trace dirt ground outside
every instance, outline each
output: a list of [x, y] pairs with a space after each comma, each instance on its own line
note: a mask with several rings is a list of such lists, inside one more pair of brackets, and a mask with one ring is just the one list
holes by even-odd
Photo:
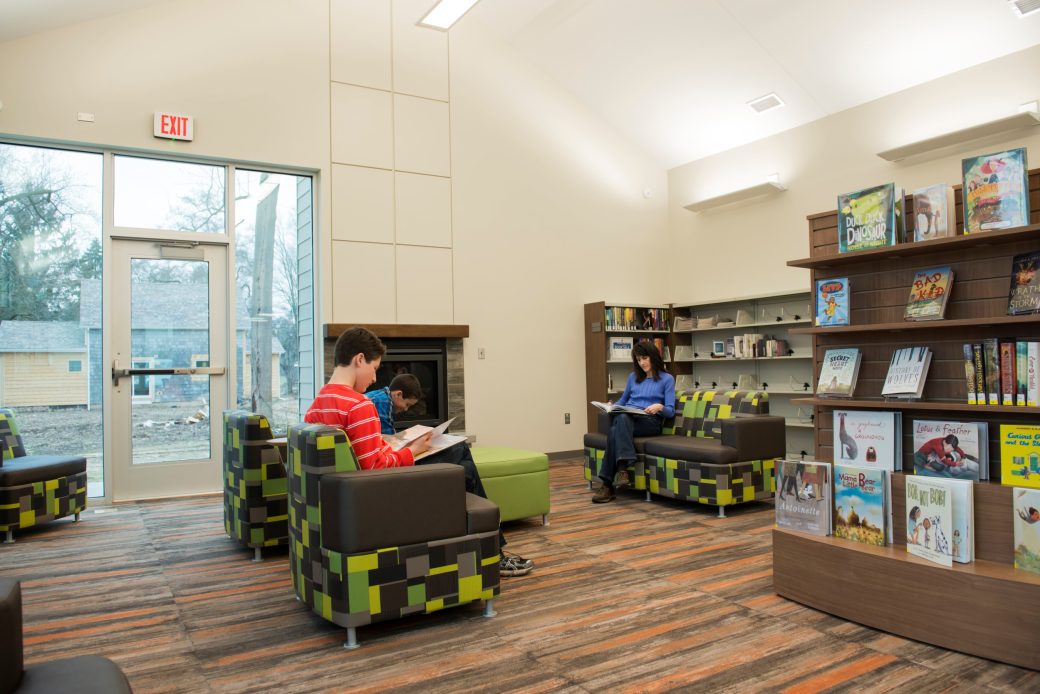
[[[188, 402], [174, 402], [135, 404], [133, 411], [132, 444], [136, 462], [154, 462], [175, 459], [189, 459], [209, 456], [209, 409], [202, 401], [195, 400]], [[28, 454], [62, 455], [77, 454], [87, 458], [88, 482], [92, 488], [103, 480], [102, 408], [97, 407], [89, 410], [82, 408], [14, 408], [17, 424]], [[287, 425], [302, 420], [297, 401], [293, 396], [275, 400], [271, 422], [275, 435], [284, 435]], [[221, 451], [215, 451], [217, 459], [221, 457]]]

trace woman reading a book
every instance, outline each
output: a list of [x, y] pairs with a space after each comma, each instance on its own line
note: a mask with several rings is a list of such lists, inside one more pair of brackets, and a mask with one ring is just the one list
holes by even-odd
[[614, 499], [615, 473], [619, 485], [629, 485], [627, 465], [637, 459], [634, 438], [660, 435], [665, 418], [674, 417], [675, 389], [675, 379], [664, 370], [664, 365], [661, 355], [652, 342], [646, 341], [635, 344], [632, 350], [633, 371], [629, 376], [624, 391], [616, 404], [643, 409], [643, 414], [612, 413], [606, 448], [599, 474], [601, 484], [596, 489], [592, 499], [594, 503], [605, 503]]

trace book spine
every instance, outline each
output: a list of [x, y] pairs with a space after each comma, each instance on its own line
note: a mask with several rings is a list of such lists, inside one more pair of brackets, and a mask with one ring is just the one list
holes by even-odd
[[1018, 406], [1025, 406], [1027, 401], [1028, 379], [1028, 342], [1021, 340], [1014, 342], [1016, 355], [1015, 366], [1016, 385], [1015, 398], [1015, 404]]
[[1038, 359], [1040, 359], [1040, 342], [1028, 341], [1027, 360], [1027, 406], [1036, 407], [1040, 402], [1040, 381], [1038, 381]]
[[973, 405], [977, 403], [976, 379], [975, 374], [974, 357], [971, 343], [964, 343], [963, 348], [967, 393], [967, 403]]
[[981, 343], [973, 343], [972, 346], [974, 367], [976, 386], [976, 404], [986, 404], [986, 384], [984, 362], [983, 348]]
[[1000, 405], [1000, 367], [999, 344], [997, 338], [988, 338], [983, 340], [983, 348], [985, 363], [985, 372], [987, 401], [989, 405]]
[[1013, 342], [999, 342], [1000, 366], [1000, 384], [1001, 404], [1007, 406], [1013, 406], [1015, 403], [1015, 390], [1016, 386], [1015, 371], [1015, 351]]

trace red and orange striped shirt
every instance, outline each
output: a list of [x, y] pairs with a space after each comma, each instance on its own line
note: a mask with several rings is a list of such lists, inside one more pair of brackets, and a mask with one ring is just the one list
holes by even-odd
[[395, 452], [382, 438], [378, 414], [372, 402], [348, 386], [337, 384], [326, 384], [320, 390], [305, 415], [304, 422], [332, 425], [344, 430], [363, 469], [401, 467], [414, 465], [412, 452], [407, 447]]

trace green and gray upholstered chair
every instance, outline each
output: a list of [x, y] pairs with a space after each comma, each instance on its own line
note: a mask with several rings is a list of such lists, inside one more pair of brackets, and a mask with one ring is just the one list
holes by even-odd
[[13, 543], [13, 532], [71, 515], [77, 520], [87, 504], [87, 483], [86, 460], [83, 456], [66, 455], [28, 455], [12, 410], [0, 408], [0, 532], [5, 532], [5, 543]]
[[272, 435], [268, 419], [262, 415], [242, 410], [224, 411], [223, 461], [225, 529], [228, 535], [246, 546], [254, 549], [254, 561], [260, 561], [262, 548], [288, 543], [288, 508], [285, 466], [276, 447], [270, 443]]
[[464, 472], [461, 466], [440, 464], [375, 470], [361, 470], [347, 437], [340, 429], [322, 425], [298, 425], [289, 427], [287, 454], [289, 489], [290, 569], [295, 595], [321, 617], [347, 629], [346, 648], [357, 648], [356, 627], [483, 600], [485, 616], [493, 616], [493, 600], [499, 593], [499, 510], [494, 503], [465, 492]]

